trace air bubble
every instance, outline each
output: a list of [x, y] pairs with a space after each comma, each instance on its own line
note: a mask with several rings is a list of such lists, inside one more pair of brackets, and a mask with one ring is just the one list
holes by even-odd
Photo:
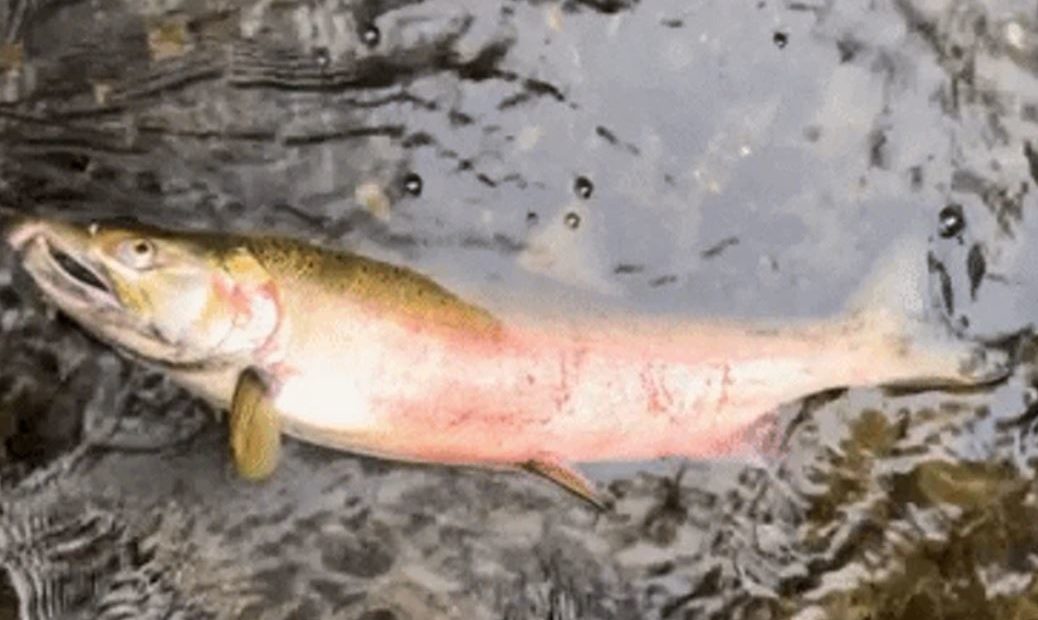
[[327, 48], [322, 47], [318, 47], [313, 50], [313, 55], [315, 63], [322, 69], [326, 68], [330, 63], [331, 59]]
[[412, 172], [406, 175], [403, 180], [403, 189], [409, 194], [416, 197], [421, 195], [423, 187], [423, 182], [421, 177], [417, 174]]
[[952, 203], [943, 208], [939, 214], [939, 224], [938, 229], [939, 233], [942, 238], [948, 238], [953, 237], [961, 233], [965, 227], [965, 221], [962, 206], [958, 204]]
[[570, 212], [565, 215], [564, 220], [565, 225], [569, 228], [573, 230], [577, 229], [581, 222], [581, 218], [576, 212]]
[[591, 181], [586, 176], [578, 176], [574, 183], [574, 190], [578, 197], [585, 199], [589, 199], [593, 192], [594, 187]]
[[773, 42], [779, 49], [783, 49], [787, 46], [789, 39], [788, 34], [780, 31], [776, 31], [773, 35]]
[[372, 48], [378, 45], [381, 39], [381, 34], [379, 29], [373, 24], [369, 24], [361, 33], [361, 38], [363, 42], [367, 47]]

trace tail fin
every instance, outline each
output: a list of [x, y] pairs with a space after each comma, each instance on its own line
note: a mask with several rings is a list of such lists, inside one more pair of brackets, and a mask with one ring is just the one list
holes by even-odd
[[893, 347], [883, 352], [896, 354], [885, 358], [898, 360], [896, 367], [890, 369], [891, 384], [932, 385], [972, 385], [990, 383], [1006, 377], [1012, 368], [1006, 351], [993, 349], [957, 336], [930, 296], [926, 263], [926, 247], [924, 241], [905, 238], [894, 242], [884, 257], [880, 259], [860, 290], [852, 297], [847, 309], [850, 321], [856, 330], [870, 340], [870, 346]]

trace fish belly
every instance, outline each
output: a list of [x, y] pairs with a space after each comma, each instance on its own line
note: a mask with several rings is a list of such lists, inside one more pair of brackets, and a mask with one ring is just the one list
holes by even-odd
[[399, 338], [382, 333], [359, 346], [359, 339], [341, 355], [332, 354], [334, 348], [316, 349], [292, 362], [280, 373], [275, 402], [289, 434], [332, 447], [414, 461], [489, 464], [514, 463], [547, 455], [577, 461], [644, 459], [668, 455], [709, 456], [737, 451], [739, 434], [780, 404], [827, 384], [802, 357], [780, 355], [738, 360], [704, 359], [693, 356], [646, 354], [641, 347], [564, 342], [543, 338], [514, 338], [493, 343], [411, 334]]

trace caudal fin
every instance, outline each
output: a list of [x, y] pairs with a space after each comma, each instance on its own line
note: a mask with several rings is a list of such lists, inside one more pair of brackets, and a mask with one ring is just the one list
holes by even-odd
[[921, 240], [903, 239], [892, 245], [848, 304], [848, 319], [856, 332], [866, 339], [869, 347], [877, 346], [882, 359], [888, 360], [890, 384], [907, 385], [973, 385], [994, 382], [1008, 375], [1011, 369], [1011, 360], [1007, 352], [964, 339], [955, 334], [929, 294], [925, 244]]

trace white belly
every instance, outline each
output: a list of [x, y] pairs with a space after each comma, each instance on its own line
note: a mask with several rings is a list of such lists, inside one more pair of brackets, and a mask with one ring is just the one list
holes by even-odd
[[[347, 433], [360, 433], [380, 430], [380, 404], [383, 408], [388, 400], [417, 396], [427, 381], [431, 368], [441, 356], [435, 354], [436, 347], [418, 346], [412, 350], [401, 345], [396, 349], [384, 347], [380, 339], [386, 338], [382, 333], [368, 333], [355, 328], [349, 341], [337, 344], [336, 333], [329, 333], [327, 340], [315, 345], [311, 342], [283, 362], [284, 371], [278, 373], [278, 388], [273, 402], [290, 427], [303, 426], [318, 430]], [[412, 335], [410, 345], [416, 344]], [[400, 350], [410, 351], [403, 356]]]
[[322, 430], [351, 433], [372, 430], [378, 422], [371, 406], [371, 395], [364, 387], [370, 384], [371, 378], [365, 373], [355, 371], [349, 361], [340, 360], [330, 360], [317, 360], [302, 367], [294, 367], [281, 378], [274, 403], [280, 414], [293, 426], [298, 425]]

